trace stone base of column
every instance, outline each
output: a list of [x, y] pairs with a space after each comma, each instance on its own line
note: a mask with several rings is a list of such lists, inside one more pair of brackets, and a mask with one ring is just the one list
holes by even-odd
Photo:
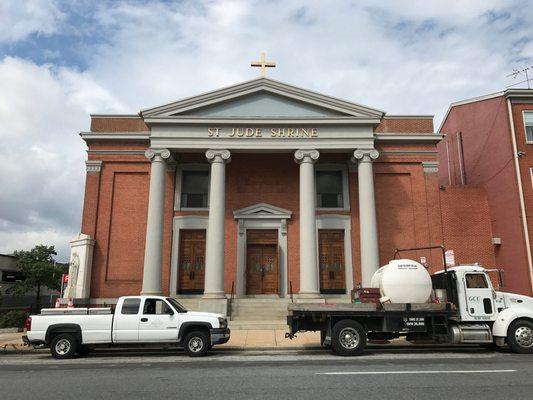
[[142, 291], [141, 290], [140, 295], [155, 296], [161, 296], [163, 295], [162, 291]]
[[228, 299], [224, 297], [225, 298], [205, 298], [205, 297], [199, 300], [199, 310], [202, 311], [217, 313], [224, 315], [222, 316], [227, 316], [228, 308]]
[[301, 292], [297, 294], [297, 297], [300, 298], [310, 299], [317, 298], [321, 298], [321, 297], [320, 293], [314, 293], [316, 292], [310, 293]]

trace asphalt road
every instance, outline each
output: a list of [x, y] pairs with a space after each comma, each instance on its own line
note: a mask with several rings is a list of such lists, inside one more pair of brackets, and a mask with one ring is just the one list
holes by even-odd
[[85, 358], [62, 361], [54, 360], [46, 353], [15, 355], [0, 355], [0, 398], [5, 399], [127, 399], [277, 399], [410, 399], [469, 399], [533, 399], [533, 355], [518, 355], [505, 352], [493, 352], [477, 348], [448, 349], [381, 348], [368, 350], [363, 356], [354, 358], [337, 357], [326, 351], [240, 352], [220, 351], [201, 359], [191, 359], [179, 351], [147, 351], [141, 352], [99, 351]]

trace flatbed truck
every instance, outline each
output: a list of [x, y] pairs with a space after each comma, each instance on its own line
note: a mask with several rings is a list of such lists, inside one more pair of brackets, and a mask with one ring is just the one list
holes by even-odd
[[425, 342], [457, 344], [477, 344], [494, 348], [508, 345], [511, 350], [518, 353], [533, 353], [533, 298], [522, 295], [498, 291], [493, 287], [489, 273], [497, 271], [502, 286], [502, 276], [500, 270], [490, 270], [476, 264], [453, 267], [440, 271], [432, 276], [433, 290], [443, 294], [442, 302], [385, 304], [365, 303], [340, 303], [336, 304], [320, 303], [297, 303], [289, 304], [287, 322], [290, 329], [286, 336], [291, 338], [301, 331], [321, 331], [321, 345], [332, 349], [337, 354], [343, 356], [354, 356], [362, 353], [368, 340], [388, 340], [403, 337], [410, 341], [422, 340]]

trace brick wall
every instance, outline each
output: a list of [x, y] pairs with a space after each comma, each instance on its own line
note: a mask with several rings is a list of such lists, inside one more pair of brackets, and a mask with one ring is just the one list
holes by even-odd
[[385, 133], [389, 132], [398, 133], [432, 133], [434, 128], [433, 125], [433, 118], [396, 118], [392, 117], [390, 118], [384, 118], [380, 123], [375, 129], [375, 132], [380, 133]]
[[447, 186], [440, 193], [444, 238], [444, 244], [447, 250], [454, 250], [456, 264], [477, 262], [488, 268], [496, 268], [496, 262], [492, 240], [492, 230], [489, 215], [489, 206], [485, 189], [481, 187], [469, 186]]
[[117, 117], [111, 118], [107, 118], [91, 117], [91, 132], [123, 132], [146, 131], [150, 130], [148, 126], [144, 122], [144, 120], [139, 117], [133, 117], [123, 118]]
[[[503, 96], [492, 98], [452, 107], [440, 131], [447, 136], [438, 144], [440, 168], [440, 183], [444, 185], [459, 185], [465, 182], [470, 185], [483, 187], [487, 195], [492, 234], [502, 239], [502, 244], [494, 248], [497, 266], [508, 270], [506, 278], [511, 289], [524, 294], [532, 293], [520, 209], [519, 197], [513, 160], [513, 154], [506, 101]], [[513, 107], [519, 150], [528, 151], [524, 140], [523, 123], [521, 111], [531, 105], [517, 106]], [[525, 191], [531, 189], [527, 157], [521, 162], [522, 178]], [[459, 131], [462, 136], [462, 145], [464, 157], [461, 157], [460, 146]]]

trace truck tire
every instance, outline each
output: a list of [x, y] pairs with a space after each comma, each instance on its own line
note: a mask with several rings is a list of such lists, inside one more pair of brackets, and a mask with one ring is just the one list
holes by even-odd
[[517, 353], [529, 354], [533, 353], [533, 322], [525, 319], [521, 319], [516, 321], [512, 322], [508, 330], [507, 341], [509, 346], [511, 350]]
[[74, 357], [78, 349], [78, 341], [75, 335], [68, 333], [59, 334], [52, 339], [50, 348], [52, 356], [57, 359], [68, 359]]
[[191, 357], [201, 357], [206, 354], [210, 347], [210, 340], [209, 336], [206, 332], [202, 331], [192, 331], [186, 335], [185, 339], [183, 344], [185, 352]]
[[353, 356], [360, 355], [364, 350], [366, 343], [366, 332], [363, 326], [358, 322], [351, 320], [341, 320], [334, 325], [332, 332], [332, 347], [336, 354], [343, 356]]

